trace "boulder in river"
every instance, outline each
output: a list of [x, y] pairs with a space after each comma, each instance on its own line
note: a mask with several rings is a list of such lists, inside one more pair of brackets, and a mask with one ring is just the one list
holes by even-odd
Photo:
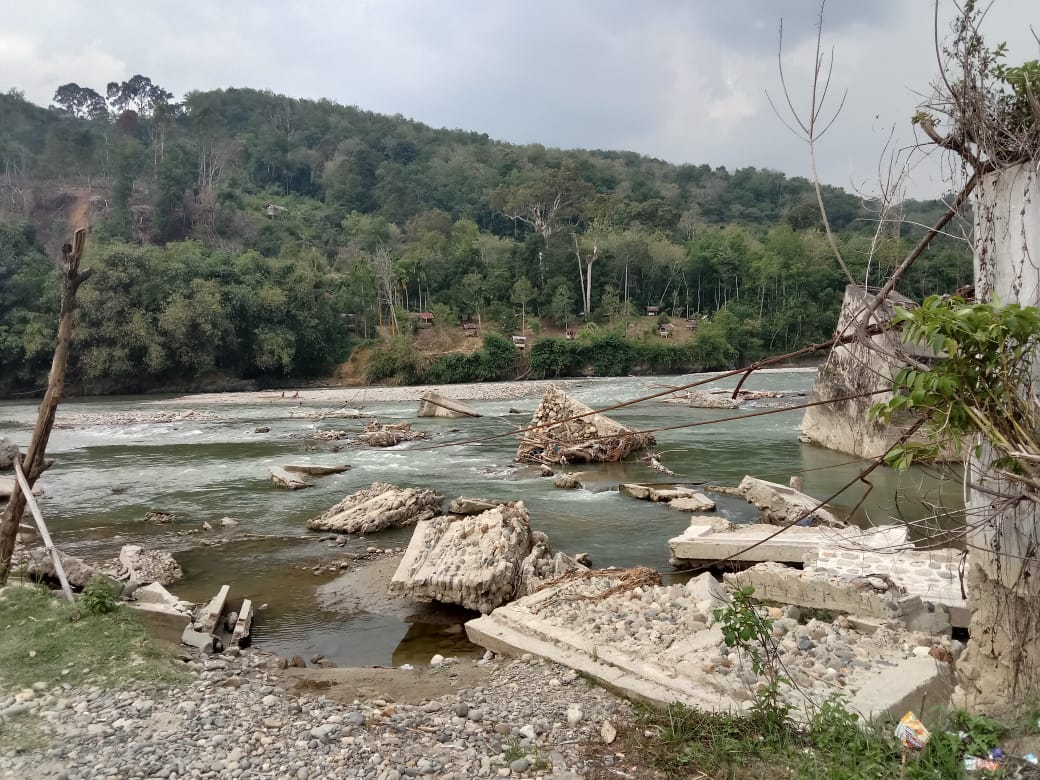
[[571, 397], [554, 385], [550, 385], [529, 424], [530, 429], [523, 433], [516, 457], [516, 461], [538, 463], [615, 462], [623, 460], [634, 451], [656, 444], [653, 435], [635, 431], [614, 421]]
[[499, 501], [487, 500], [461, 496], [452, 500], [448, 505], [448, 514], [463, 515], [480, 514], [504, 502]]
[[501, 605], [526, 594], [548, 580], [572, 570], [585, 568], [567, 556], [551, 554], [545, 534], [532, 531], [528, 514], [521, 501], [497, 505], [478, 515], [437, 517], [417, 523], [410, 543], [390, 585], [390, 594], [404, 595], [421, 600], [458, 604], [466, 608], [486, 613]]
[[424, 417], [456, 418], [465, 417], [481, 417], [480, 413], [473, 407], [468, 404], [433, 391], [428, 391], [421, 396], [417, 416]]
[[373, 483], [370, 488], [360, 490], [348, 496], [325, 512], [308, 521], [308, 529], [350, 534], [365, 534], [383, 530], [392, 526], [404, 526], [428, 519], [440, 514], [444, 496], [434, 491], [415, 488], [403, 488], [385, 483]]

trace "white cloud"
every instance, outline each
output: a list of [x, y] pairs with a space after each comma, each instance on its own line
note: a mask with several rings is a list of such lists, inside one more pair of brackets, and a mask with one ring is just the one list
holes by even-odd
[[[9, 82], [0, 85], [6, 89], [14, 87], [24, 91], [28, 99], [42, 105], [48, 105], [57, 86], [72, 80], [82, 79], [84, 84], [99, 84], [102, 93], [109, 80], [126, 78], [126, 66], [119, 58], [104, 50], [100, 42], [95, 40], [78, 50], [69, 50], [42, 46], [37, 38], [28, 35], [7, 32], [0, 34], [0, 71]], [[77, 74], [75, 79], [69, 74]]]

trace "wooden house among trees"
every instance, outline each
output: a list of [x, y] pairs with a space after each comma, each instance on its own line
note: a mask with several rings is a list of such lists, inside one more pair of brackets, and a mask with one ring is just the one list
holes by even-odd
[[434, 315], [430, 312], [419, 312], [417, 316], [419, 328], [428, 328], [434, 326]]

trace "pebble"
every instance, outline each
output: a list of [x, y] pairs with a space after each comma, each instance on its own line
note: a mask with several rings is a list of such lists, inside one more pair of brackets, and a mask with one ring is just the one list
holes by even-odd
[[[216, 657], [221, 678], [213, 678], [214, 666], [196, 658], [187, 668], [195, 673], [187, 683], [162, 691], [144, 686], [117, 691], [46, 684], [8, 691], [0, 681], [0, 716], [33, 717], [37, 728], [32, 741], [18, 747], [10, 739], [0, 740], [0, 780], [76, 778], [260, 778], [402, 780], [409, 777], [451, 778], [504, 777], [581, 777], [591, 768], [586, 760], [613, 754], [601, 737], [601, 724], [632, 719], [632, 706], [599, 688], [573, 684], [577, 677], [563, 667], [536, 659], [524, 661], [489, 657], [477, 662], [462, 660], [452, 664], [475, 663], [487, 673], [477, 689], [447, 691], [434, 699], [411, 705], [372, 698], [348, 703], [334, 702], [315, 692], [293, 694], [281, 688], [274, 657], [252, 648], [237, 658]], [[526, 755], [507, 762], [506, 751], [517, 744]], [[238, 679], [239, 687], [226, 687], [226, 679]]]

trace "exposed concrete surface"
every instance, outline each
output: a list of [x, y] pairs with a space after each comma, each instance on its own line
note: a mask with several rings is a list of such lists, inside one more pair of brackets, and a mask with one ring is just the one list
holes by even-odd
[[[726, 590], [707, 574], [685, 585], [625, 585], [626, 572], [599, 571], [565, 579], [465, 624], [469, 639], [496, 652], [512, 655], [529, 653], [549, 658], [589, 675], [607, 687], [631, 697], [660, 705], [677, 702], [708, 710], [733, 710], [748, 707], [761, 680], [736, 650], [726, 647], [720, 626], [712, 625], [714, 610], [726, 604]], [[903, 708], [927, 691], [929, 704], [941, 704], [941, 680], [948, 675], [948, 667], [928, 655], [938, 648], [952, 657], [952, 651], [938, 640], [881, 625], [870, 634], [859, 633], [844, 617], [828, 623], [813, 619], [803, 625], [789, 612], [775, 607], [759, 611], [771, 620], [778, 654], [800, 692], [789, 691], [791, 703], [799, 713], [805, 705], [803, 693], [818, 704], [836, 692], [850, 697], [854, 707], [866, 712], [903, 714]]]
[[445, 396], [435, 391], [428, 391], [421, 396], [417, 413], [417, 417], [438, 417], [442, 418], [481, 417], [480, 413], [472, 406], [456, 399]]
[[717, 530], [717, 526], [704, 523], [703, 518], [693, 517], [689, 527], [680, 535], [669, 540], [668, 544], [672, 561], [715, 561], [723, 559], [751, 562], [776, 561], [801, 565], [807, 553], [812, 553], [821, 548], [833, 546], [850, 549], [890, 549], [907, 543], [906, 528], [902, 526], [881, 526], [870, 529], [790, 526], [786, 528], [769, 524], [735, 526], [728, 530]]
[[[811, 402], [832, 401], [807, 408], [802, 421], [802, 435], [808, 440], [828, 448], [866, 458], [874, 458], [884, 453], [902, 432], [898, 426], [888, 426], [869, 416], [870, 407], [891, 398], [892, 379], [904, 366], [889, 356], [901, 345], [898, 333], [889, 331], [870, 338], [880, 349], [875, 349], [865, 343], [854, 342], [832, 348], [825, 364], [820, 369], [812, 393]], [[847, 285], [836, 331], [842, 334], [861, 318], [861, 313], [875, 298], [874, 292], [859, 285]], [[918, 304], [896, 293], [892, 293], [870, 319], [870, 324], [886, 323], [891, 319], [895, 307], [914, 308]], [[848, 400], [835, 400], [865, 393], [875, 394]]]

